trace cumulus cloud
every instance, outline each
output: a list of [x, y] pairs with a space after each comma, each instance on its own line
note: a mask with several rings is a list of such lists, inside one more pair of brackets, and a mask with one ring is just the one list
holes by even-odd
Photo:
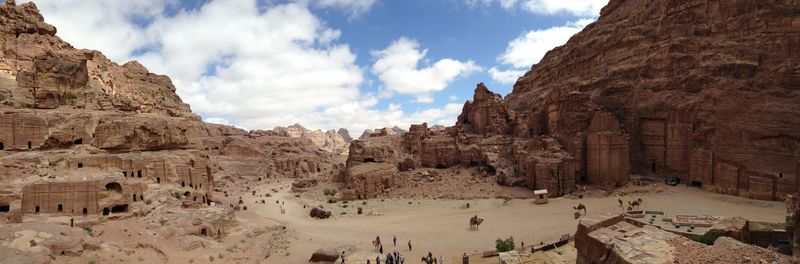
[[103, 51], [105, 55], [116, 61], [127, 61], [134, 50], [152, 43], [154, 39], [143, 31], [142, 27], [133, 21], [145, 23], [154, 18], [162, 15], [166, 7], [175, 4], [176, 0], [147, 0], [125, 1], [83, 0], [36, 0], [36, 4], [45, 14], [45, 21], [58, 27], [58, 35], [73, 45], [80, 48], [90, 48]]
[[[176, 7], [174, 0], [105, 1], [101, 0], [38, 0], [37, 4], [49, 22], [58, 27], [58, 35], [80, 48], [98, 49], [115, 61], [139, 60], [152, 71], [170, 76], [178, 89], [178, 95], [208, 122], [232, 125], [254, 129], [261, 129], [300, 122], [309, 128], [324, 129], [344, 127], [352, 131], [395, 125], [406, 126], [421, 122], [442, 123], [453, 122], [460, 109], [457, 104], [406, 112], [397, 103], [385, 108], [376, 107], [380, 101], [387, 98], [386, 93], [370, 94], [358, 89], [365, 83], [364, 71], [356, 62], [356, 56], [347, 44], [340, 41], [341, 31], [325, 25], [309, 8], [334, 8], [357, 13], [367, 11], [377, 1], [371, 0], [332, 0], [302, 1], [267, 5], [255, 0], [211, 0], [191, 9], [167, 15], [165, 10]], [[450, 74], [456, 61], [443, 60], [427, 69], [433, 74]], [[466, 63], [456, 75], [466, 71], [472, 63]]]
[[547, 29], [533, 30], [526, 32], [509, 43], [505, 52], [498, 57], [501, 63], [510, 65], [514, 67], [527, 67], [538, 62], [544, 56], [546, 52], [556, 47], [564, 44], [573, 35], [579, 32], [587, 25], [594, 21], [593, 19], [582, 19], [575, 22], [569, 23], [563, 26], [552, 27]]
[[449, 83], [460, 77], [464, 77], [481, 70], [472, 60], [462, 61], [451, 59], [442, 59], [423, 68], [419, 68], [419, 62], [425, 59], [428, 49], [420, 49], [419, 43], [415, 40], [402, 37], [389, 45], [386, 49], [372, 52], [373, 56], [376, 60], [372, 67], [372, 71], [385, 85], [388, 90], [402, 94], [407, 94], [416, 96], [418, 102], [432, 102], [431, 92], [442, 91]]
[[517, 79], [525, 73], [525, 70], [519, 69], [512, 69], [502, 70], [497, 67], [491, 67], [488, 72], [492, 79], [499, 83], [507, 84], [511, 84], [515, 83]]
[[[608, 4], [609, 0], [496, 0], [501, 7], [508, 10], [521, 10], [536, 14], [550, 15], [561, 14], [567, 14], [579, 17], [594, 17], [598, 16], [601, 9]], [[494, 0], [464, 0], [467, 5], [473, 7], [482, 4], [486, 6], [490, 5]]]
[[316, 2], [319, 6], [324, 7], [334, 7], [343, 9], [351, 11], [352, 15], [358, 15], [367, 11], [376, 3], [376, 0], [317, 0]]
[[508, 70], [501, 70], [497, 66], [490, 69], [489, 73], [493, 80], [502, 83], [514, 83], [518, 77], [522, 75], [531, 65], [538, 63], [547, 52], [552, 49], [566, 43], [571, 36], [579, 32], [586, 26], [595, 20], [586, 18], [565, 25], [542, 29], [531, 30], [510, 41], [506, 49], [502, 54], [498, 56], [498, 61]]

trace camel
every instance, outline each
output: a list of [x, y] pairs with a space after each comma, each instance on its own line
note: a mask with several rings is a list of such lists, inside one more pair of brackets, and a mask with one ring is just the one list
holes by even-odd
[[586, 211], [586, 206], [581, 203], [579, 203], [578, 206], [572, 208], [576, 210], [576, 211], [580, 211], [583, 210], [583, 212], [584, 216], [587, 212]]
[[485, 219], [478, 218], [477, 215], [470, 218], [470, 229], [474, 230], [478, 230], [479, 226], [483, 221]]

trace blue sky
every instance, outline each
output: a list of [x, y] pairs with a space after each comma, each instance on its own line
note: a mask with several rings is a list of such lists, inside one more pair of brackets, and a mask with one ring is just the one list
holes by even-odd
[[397, 125], [406, 128], [409, 124], [423, 122], [452, 125], [465, 100], [471, 99], [476, 84], [483, 81], [495, 92], [505, 95], [510, 92], [514, 80], [538, 60], [548, 50], [565, 42], [570, 36], [595, 19], [606, 0], [424, 0], [416, 1], [346, 0], [265, 1], [261, 0], [163, 1], [41, 0], [36, 2], [48, 22], [58, 27], [58, 35], [79, 48], [97, 49], [120, 64], [130, 60], [140, 61], [153, 72], [170, 76], [183, 100], [207, 121], [234, 125], [249, 129], [266, 129], [298, 123], [314, 129], [348, 128], [356, 136], [363, 129]]

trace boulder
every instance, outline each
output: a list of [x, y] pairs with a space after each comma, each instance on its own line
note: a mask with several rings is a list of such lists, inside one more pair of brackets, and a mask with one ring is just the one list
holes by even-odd
[[338, 259], [357, 251], [358, 250], [355, 246], [351, 245], [345, 245], [331, 248], [320, 248], [314, 252], [308, 262], [334, 262]]
[[324, 208], [319, 207], [315, 207], [311, 209], [309, 214], [312, 218], [321, 219], [326, 219], [330, 217], [331, 216], [331, 212], [323, 209]]

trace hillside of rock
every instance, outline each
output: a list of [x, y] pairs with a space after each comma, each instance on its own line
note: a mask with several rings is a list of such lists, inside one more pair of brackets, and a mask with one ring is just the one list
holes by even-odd
[[[800, 38], [800, 2], [781, 0], [734, 0], [730, 1], [662, 0], [652, 1], [612, 0], [602, 11], [599, 19], [574, 36], [564, 45], [550, 51], [515, 83], [512, 93], [504, 98], [481, 84], [477, 86], [473, 100], [466, 102], [455, 126], [435, 131], [424, 126], [413, 126], [403, 136], [377, 135], [402, 138], [402, 144], [391, 152], [374, 150], [371, 144], [351, 144], [351, 153], [390, 153], [400, 171], [420, 168], [478, 167], [487, 174], [496, 174], [500, 184], [550, 190], [551, 196], [572, 192], [578, 184], [612, 187], [622, 185], [634, 174], [682, 178], [684, 183], [717, 192], [767, 200], [780, 200], [797, 190], [800, 165]], [[355, 159], [378, 161], [377, 157], [350, 156], [347, 171], [360, 164]], [[360, 184], [363, 175], [347, 174], [344, 178], [346, 183]], [[388, 141], [363, 136], [363, 141]]]

